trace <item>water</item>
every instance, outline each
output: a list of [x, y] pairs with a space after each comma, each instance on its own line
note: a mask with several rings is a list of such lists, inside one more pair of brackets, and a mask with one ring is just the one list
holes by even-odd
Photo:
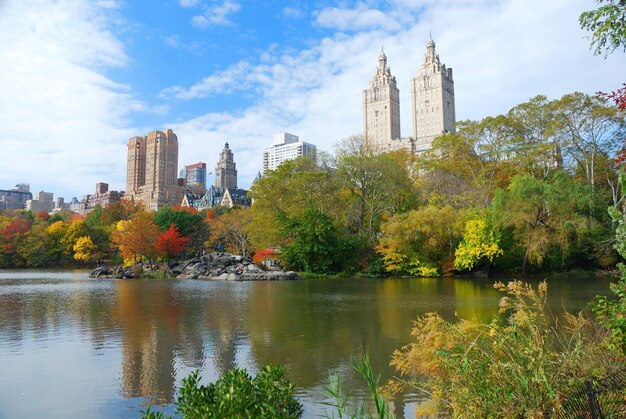
[[[488, 280], [452, 279], [384, 279], [311, 280], [290, 282], [232, 282], [189, 280], [125, 280], [89, 279], [84, 272], [0, 271], [0, 418], [52, 417], [75, 418], [138, 418], [142, 409], [155, 404], [168, 413], [174, 414], [172, 403], [181, 379], [196, 369], [200, 369], [204, 382], [213, 381], [230, 368], [243, 367], [254, 374], [265, 364], [283, 364], [305, 407], [305, 417], [324, 415], [322, 388], [328, 383], [328, 373], [339, 373], [345, 386], [357, 400], [365, 395], [364, 383], [350, 370], [350, 360], [368, 350], [376, 370], [386, 379], [394, 373], [387, 363], [393, 351], [410, 341], [411, 321], [421, 314], [436, 311], [451, 320], [455, 315], [486, 320], [495, 316], [500, 295]], [[550, 303], [555, 311], [580, 309], [595, 295], [608, 293], [608, 278], [558, 278], [549, 282]], [[400, 414], [411, 417], [418, 395], [409, 393], [394, 400]]]

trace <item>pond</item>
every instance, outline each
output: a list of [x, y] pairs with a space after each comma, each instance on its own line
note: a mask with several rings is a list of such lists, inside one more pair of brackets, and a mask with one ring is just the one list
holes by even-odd
[[[375, 368], [385, 380], [394, 374], [388, 363], [393, 351], [410, 341], [411, 322], [419, 315], [435, 311], [449, 319], [459, 316], [486, 320], [496, 315], [500, 294], [492, 288], [493, 281], [455, 278], [333, 279], [280, 282], [232, 282], [193, 280], [129, 280], [89, 279], [86, 272], [32, 271], [0, 271], [0, 418], [34, 417], [95, 418], [138, 418], [148, 405], [158, 405], [168, 414], [174, 414], [172, 402], [183, 377], [199, 368], [204, 383], [215, 380], [232, 367], [242, 367], [255, 374], [265, 364], [283, 364], [305, 408], [305, 418], [324, 415], [324, 389], [330, 373], [338, 373], [356, 402], [366, 396], [364, 383], [350, 368], [351, 359], [368, 350]], [[564, 277], [548, 280], [550, 304], [554, 311], [582, 309], [594, 295], [608, 293], [609, 278], [600, 277]], [[399, 417], [412, 417], [418, 394], [406, 393], [393, 400]]]

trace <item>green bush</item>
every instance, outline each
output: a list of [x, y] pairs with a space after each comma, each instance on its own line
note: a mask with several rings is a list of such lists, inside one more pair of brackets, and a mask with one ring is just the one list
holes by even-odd
[[[216, 381], [205, 386], [199, 384], [201, 378], [197, 370], [184, 379], [182, 386], [179, 391], [180, 395], [176, 401], [177, 413], [181, 413], [186, 418], [299, 418], [302, 414], [302, 406], [294, 396], [294, 386], [284, 378], [284, 368], [279, 366], [267, 366], [253, 378], [243, 369], [233, 369], [229, 371]], [[159, 412], [153, 412], [149, 409], [143, 412], [143, 419], [165, 419], [164, 415]]]

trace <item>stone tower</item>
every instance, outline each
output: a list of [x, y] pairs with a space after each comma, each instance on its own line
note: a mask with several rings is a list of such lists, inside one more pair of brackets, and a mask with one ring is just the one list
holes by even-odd
[[395, 77], [391, 75], [390, 69], [387, 65], [387, 57], [382, 50], [378, 60], [378, 66], [375, 74], [369, 84], [369, 88], [363, 91], [363, 133], [366, 146], [372, 151], [383, 151], [387, 149], [392, 141], [400, 137], [400, 113], [399, 90], [398, 90]]
[[435, 43], [429, 35], [423, 62], [418, 69], [416, 77], [411, 80], [412, 117], [413, 127], [413, 137], [418, 144], [430, 146], [434, 138], [444, 133], [453, 132], [455, 118], [454, 84], [452, 70], [441, 63], [438, 55], [435, 50]]
[[221, 152], [215, 171], [215, 186], [224, 190], [230, 188], [237, 188], [237, 174], [236, 165], [234, 162], [234, 156], [232, 152], [229, 148], [228, 142], [226, 142], [224, 148]]

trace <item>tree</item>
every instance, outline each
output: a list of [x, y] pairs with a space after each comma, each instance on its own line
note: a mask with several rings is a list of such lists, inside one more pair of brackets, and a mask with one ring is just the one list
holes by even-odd
[[406, 201], [410, 198], [412, 191], [412, 184], [407, 169], [401, 165], [388, 154], [366, 155], [346, 155], [340, 158], [338, 164], [339, 176], [342, 181], [345, 189], [348, 193], [348, 198], [351, 202], [350, 209], [349, 228], [359, 236], [369, 241], [373, 240], [379, 229], [379, 224], [384, 211], [392, 213]]
[[483, 219], [472, 219], [465, 222], [465, 229], [462, 240], [455, 252], [455, 267], [460, 270], [470, 270], [484, 260], [487, 260], [490, 264], [496, 256], [503, 254], [502, 249], [498, 246], [499, 238]]
[[382, 257], [387, 272], [394, 274], [407, 274], [423, 276], [433, 276], [452, 269], [451, 261], [461, 233], [460, 215], [458, 211], [449, 206], [441, 207], [429, 206], [393, 216], [381, 224], [381, 235], [376, 250]]
[[331, 218], [313, 206], [309, 206], [301, 216], [290, 217], [283, 213], [280, 218], [282, 233], [289, 241], [282, 246], [280, 257], [287, 268], [297, 270], [314, 273], [326, 274], [340, 271], [344, 265], [348, 263], [350, 259], [348, 256], [354, 245], [351, 241], [342, 239]]
[[97, 248], [90, 236], [82, 236], [77, 239], [74, 245], [73, 250], [74, 253], [73, 258], [78, 261], [84, 261], [86, 262], [93, 259]]
[[49, 245], [49, 251], [51, 255], [56, 261], [59, 264], [64, 253], [64, 247], [62, 243], [62, 240], [66, 233], [69, 226], [68, 222], [59, 220], [49, 225], [46, 229], [48, 235]]
[[116, 229], [112, 234], [112, 241], [119, 249], [124, 259], [130, 259], [135, 260], [139, 257], [145, 257], [152, 265], [152, 260], [158, 257], [159, 253], [156, 244], [160, 231], [154, 222], [152, 213], [141, 210], [133, 214], [129, 220], [117, 221]]
[[572, 234], [584, 224], [580, 211], [586, 202], [585, 196], [579, 185], [574, 184], [565, 172], [560, 171], [547, 180], [537, 179], [527, 174], [519, 175], [512, 180], [506, 193], [500, 197], [508, 217], [506, 222], [514, 227], [517, 235], [525, 250], [522, 262], [522, 275], [526, 274], [528, 261], [541, 266], [549, 249], [558, 246], [560, 252], [566, 254], [569, 250], [569, 241]]
[[175, 226], [172, 224], [166, 231], [159, 234], [156, 245], [158, 251], [163, 255], [168, 257], [177, 256], [185, 250], [185, 246], [189, 239], [181, 235]]
[[169, 229], [171, 225], [174, 225], [180, 234], [188, 239], [185, 247], [192, 255], [202, 251], [205, 242], [209, 235], [208, 226], [204, 221], [202, 216], [195, 208], [171, 207], [163, 207], [158, 209], [154, 216], [155, 222], [161, 231], [165, 231]]
[[592, 32], [591, 43], [595, 54], [603, 54], [608, 55], [618, 48], [622, 48], [626, 53], [626, 0], [596, 0], [600, 7], [594, 10], [587, 11], [582, 13], [579, 18], [580, 27], [586, 30]]
[[64, 253], [68, 255], [73, 255], [73, 249], [77, 241], [81, 237], [88, 236], [89, 232], [88, 227], [84, 220], [77, 218], [72, 221], [68, 227], [65, 233], [60, 242]]
[[211, 239], [211, 244], [215, 247], [219, 244], [226, 247], [233, 253], [239, 254], [246, 258], [249, 253], [251, 246], [248, 231], [249, 226], [252, 218], [252, 214], [249, 209], [232, 209], [232, 210], [219, 216], [212, 224]]
[[36, 217], [35, 221], [30, 228], [16, 243], [16, 249], [28, 267], [40, 267], [44, 266], [48, 263], [50, 256], [49, 245], [50, 241], [47, 232], [47, 227], [45, 218]]

